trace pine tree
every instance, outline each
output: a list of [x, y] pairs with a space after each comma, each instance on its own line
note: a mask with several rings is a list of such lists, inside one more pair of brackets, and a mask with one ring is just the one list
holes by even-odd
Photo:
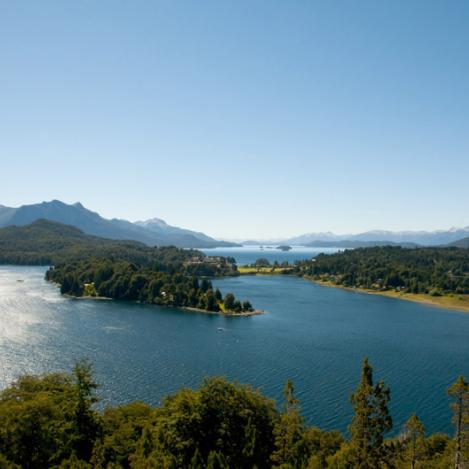
[[75, 412], [75, 420], [77, 432], [75, 439], [76, 454], [80, 459], [89, 460], [95, 439], [99, 431], [99, 422], [96, 414], [92, 407], [97, 401], [95, 394], [98, 385], [93, 381], [91, 365], [87, 360], [77, 362], [73, 370], [75, 381], [75, 386], [77, 397], [77, 402]]
[[305, 425], [304, 420], [299, 411], [299, 403], [294, 394], [294, 387], [292, 381], [288, 380], [285, 385], [284, 392], [285, 399], [284, 406], [284, 411], [280, 416], [280, 418], [273, 431], [275, 439], [275, 449], [272, 454], [271, 459], [274, 464], [273, 467], [290, 468], [299, 468], [305, 466], [309, 456], [305, 436]]
[[425, 453], [425, 432], [424, 425], [415, 413], [407, 420], [405, 427], [405, 434], [407, 446], [408, 457], [411, 469], [416, 469], [417, 463], [421, 460]]
[[363, 365], [361, 380], [356, 390], [351, 396], [351, 400], [354, 410], [354, 416], [350, 425], [349, 429], [351, 436], [351, 448], [355, 465], [363, 469], [378, 469], [386, 459], [386, 450], [384, 444], [384, 436], [392, 427], [392, 421], [388, 409], [388, 404], [390, 400], [390, 389], [381, 381], [374, 385], [372, 368], [366, 358]]
[[451, 407], [454, 413], [453, 417], [453, 421], [455, 428], [455, 444], [454, 465], [454, 469], [467, 469], [467, 455], [469, 443], [469, 385], [461, 375], [452, 386], [448, 390], [448, 394], [453, 400]]

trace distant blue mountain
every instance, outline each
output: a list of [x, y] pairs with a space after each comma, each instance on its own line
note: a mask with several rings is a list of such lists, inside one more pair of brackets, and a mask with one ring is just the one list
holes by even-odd
[[445, 245], [459, 240], [469, 236], [469, 225], [464, 228], [452, 228], [448, 230], [428, 231], [393, 231], [377, 230], [369, 231], [357, 234], [339, 235], [329, 232], [315, 233], [311, 233], [283, 240], [284, 243], [296, 245], [313, 245], [320, 246], [316, 243], [327, 243], [327, 245], [344, 246], [348, 244], [352, 247], [359, 247], [359, 245], [382, 244], [386, 243], [391, 244], [407, 245], [412, 244], [431, 246]]
[[453, 242], [448, 244], [448, 246], [452, 247], [469, 248], [469, 236], [467, 237]]
[[39, 219], [45, 219], [77, 227], [85, 233], [106, 238], [115, 239], [136, 240], [152, 246], [173, 245], [178, 247], [197, 248], [206, 248], [236, 246], [235, 243], [219, 241], [204, 234], [189, 230], [170, 226], [160, 219], [154, 219], [144, 222], [134, 223], [119, 219], [105, 219], [97, 213], [87, 209], [79, 202], [72, 205], [67, 204], [57, 200], [22, 206], [17, 208], [7, 207], [0, 205], [0, 228], [13, 225], [22, 226], [27, 225]]

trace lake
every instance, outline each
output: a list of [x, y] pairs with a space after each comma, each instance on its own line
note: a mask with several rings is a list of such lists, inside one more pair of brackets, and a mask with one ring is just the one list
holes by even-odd
[[239, 265], [246, 265], [254, 263], [258, 258], [266, 258], [271, 264], [276, 261], [280, 263], [285, 262], [293, 263], [298, 260], [310, 259], [321, 253], [332, 253], [336, 252], [340, 249], [335, 247], [322, 248], [316, 247], [294, 246], [288, 251], [277, 250], [275, 245], [267, 245], [263, 247], [256, 245], [245, 245], [245, 246], [229, 248], [223, 248], [201, 249], [204, 253], [210, 256], [215, 256], [234, 257]]
[[103, 403], [122, 403], [137, 399], [157, 405], [163, 396], [184, 386], [197, 387], [205, 375], [222, 375], [261, 387], [267, 395], [280, 400], [285, 380], [293, 379], [304, 414], [310, 423], [326, 428], [346, 429], [351, 416], [349, 397], [359, 378], [362, 358], [368, 356], [375, 370], [375, 377], [385, 379], [392, 389], [392, 412], [397, 432], [413, 411], [417, 411], [428, 431], [450, 431], [450, 413], [445, 392], [450, 383], [460, 374], [469, 375], [469, 315], [390, 298], [357, 293], [319, 286], [306, 280], [282, 276], [246, 276], [213, 281], [224, 293], [233, 292], [238, 298], [251, 300], [254, 306], [269, 311], [265, 315], [246, 318], [225, 318], [161, 307], [120, 302], [75, 300], [61, 297], [56, 287], [43, 280], [45, 268], [2, 266], [0, 270], [0, 386], [4, 387], [20, 374], [71, 369], [75, 360], [86, 357], [93, 361]]

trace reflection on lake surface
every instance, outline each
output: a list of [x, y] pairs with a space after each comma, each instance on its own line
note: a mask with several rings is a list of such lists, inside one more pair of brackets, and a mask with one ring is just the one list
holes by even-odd
[[445, 393], [447, 387], [460, 373], [469, 377], [469, 314], [453, 312], [404, 301], [319, 286], [302, 279], [279, 276], [249, 276], [217, 280], [213, 283], [225, 293], [230, 291], [242, 299], [250, 299], [255, 306], [269, 311], [265, 315], [246, 318], [225, 318], [160, 307], [119, 302], [81, 301], [61, 297], [56, 287], [43, 281], [45, 267], [0, 267], [0, 382], [3, 387], [21, 373], [34, 373], [71, 368], [75, 359], [89, 357], [94, 363], [104, 403], [119, 403], [138, 399], [157, 404], [163, 396], [183, 386], [198, 386], [205, 375], [223, 375], [261, 387], [267, 395], [280, 399], [285, 379], [293, 379], [305, 414], [309, 422], [324, 427], [345, 430], [350, 418], [349, 394], [359, 379], [361, 360], [368, 355], [377, 375], [385, 379], [392, 389], [392, 412], [397, 432], [412, 411], [417, 411], [429, 431], [450, 431], [450, 413]]

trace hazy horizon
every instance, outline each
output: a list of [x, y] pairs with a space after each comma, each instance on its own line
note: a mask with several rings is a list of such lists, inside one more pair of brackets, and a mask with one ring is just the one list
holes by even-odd
[[0, 114], [0, 203], [13, 207], [57, 198], [71, 204], [77, 201], [107, 218], [123, 218], [132, 221], [158, 217], [173, 225], [200, 231], [219, 239], [286, 238], [310, 232], [357, 233], [376, 229], [433, 231], [465, 226], [469, 199], [469, 94], [466, 87], [469, 68], [469, 2], [455, 1], [376, 2], [368, 0], [359, 3], [264, 0], [233, 2], [100, 1], [62, 2], [46, 1], [4, 2], [0, 5], [0, 99], [3, 105]]

